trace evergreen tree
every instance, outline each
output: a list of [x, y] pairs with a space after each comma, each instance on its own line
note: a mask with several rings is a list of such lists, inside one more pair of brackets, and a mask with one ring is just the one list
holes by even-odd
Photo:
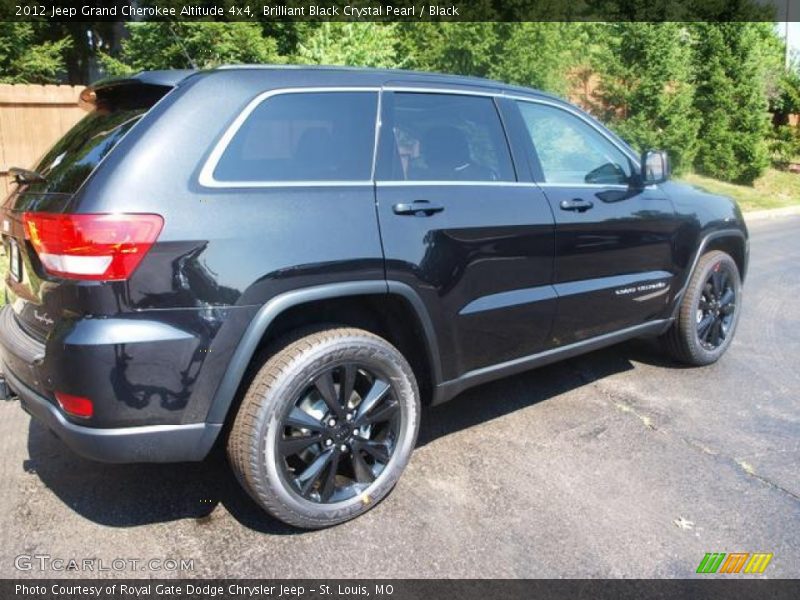
[[501, 37], [504, 41], [497, 60], [491, 60], [489, 74], [493, 78], [507, 82], [535, 88], [563, 95], [567, 95], [575, 85], [575, 68], [586, 61], [582, 51], [590, 44], [586, 25], [581, 23], [545, 22], [523, 22], [500, 25]]
[[66, 70], [65, 51], [71, 47], [71, 41], [68, 37], [55, 41], [43, 41], [35, 25], [27, 22], [14, 22], [0, 21], [0, 83], [56, 83]]
[[600, 74], [601, 84], [596, 96], [595, 111], [616, 131], [640, 150], [655, 148], [666, 150], [670, 157], [674, 171], [681, 172], [691, 167], [697, 150], [696, 142], [700, 121], [693, 104], [695, 91], [692, 75], [692, 54], [689, 29], [682, 23], [622, 22], [597, 26], [603, 30], [604, 41], [594, 61]]
[[303, 30], [297, 42], [297, 54], [290, 60], [303, 64], [316, 64], [362, 66], [385, 68], [401, 68], [405, 61], [399, 55], [396, 46], [397, 42], [396, 23], [330, 22], [323, 22], [317, 28]]
[[122, 50], [117, 58], [101, 53], [100, 59], [107, 73], [112, 76], [123, 75], [142, 70], [181, 68], [190, 68], [193, 64], [200, 68], [207, 68], [226, 63], [266, 63], [285, 62], [278, 54], [276, 40], [263, 36], [259, 24], [243, 22], [145, 22], [125, 24], [130, 36], [122, 42]]
[[696, 42], [695, 67], [697, 75], [697, 91], [694, 104], [702, 118], [695, 167], [699, 172], [724, 180], [751, 184], [769, 164], [767, 141], [769, 130], [766, 84], [770, 63], [766, 58], [774, 34], [769, 23], [698, 23], [693, 25]]

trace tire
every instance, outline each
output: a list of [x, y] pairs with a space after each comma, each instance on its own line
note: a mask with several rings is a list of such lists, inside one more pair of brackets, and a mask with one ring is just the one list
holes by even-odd
[[342, 523], [363, 514], [387, 496], [400, 477], [414, 448], [419, 427], [420, 402], [417, 384], [410, 366], [400, 352], [384, 339], [364, 330], [349, 328], [329, 328], [289, 340], [260, 367], [245, 395], [234, 421], [228, 443], [228, 455], [232, 468], [243, 487], [260, 506], [281, 521], [305, 529], [319, 529]]
[[664, 344], [669, 354], [678, 361], [693, 366], [702, 366], [714, 363], [724, 354], [733, 339], [741, 310], [742, 287], [740, 274], [737, 265], [730, 255], [716, 250], [704, 254], [700, 259], [688, 285], [680, 306], [677, 319], [663, 337]]

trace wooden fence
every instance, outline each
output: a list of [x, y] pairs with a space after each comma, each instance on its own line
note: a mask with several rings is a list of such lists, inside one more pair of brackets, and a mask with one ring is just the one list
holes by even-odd
[[32, 168], [40, 157], [67, 131], [86, 113], [78, 107], [78, 97], [83, 87], [62, 85], [18, 85], [0, 84], [0, 198], [5, 197], [10, 187], [8, 169], [13, 166], [28, 168]]

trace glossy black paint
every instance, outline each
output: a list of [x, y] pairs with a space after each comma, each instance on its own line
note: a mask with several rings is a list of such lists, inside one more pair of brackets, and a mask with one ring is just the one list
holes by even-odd
[[[144, 75], [153, 84], [176, 87], [142, 117], [74, 195], [35, 194], [20, 186], [3, 203], [4, 235], [21, 241], [26, 279], [6, 282], [11, 320], [0, 329], [0, 358], [21, 384], [52, 405], [54, 390], [93, 397], [97, 415], [75, 425], [83, 429], [222, 423], [251, 354], [281, 311], [314, 298], [396, 294], [405, 300], [424, 334], [435, 398], [442, 399], [467, 386], [533, 364], [563, 345], [572, 354], [601, 340], [619, 341], [619, 331], [644, 332], [669, 322], [702, 242], [715, 234], [740, 246], [746, 262], [746, 228], [734, 202], [673, 182], [645, 188], [571, 189], [542, 186], [528, 155], [511, 95], [568, 106], [548, 95], [484, 80], [392, 71], [308, 68], [233, 68], [194, 73]], [[491, 94], [502, 118], [516, 174], [516, 182], [393, 185], [378, 178], [383, 155], [377, 156], [375, 184], [208, 188], [199, 183], [200, 170], [229, 125], [256, 96], [274, 88], [400, 86]], [[157, 244], [128, 281], [107, 283], [66, 281], [45, 275], [21, 228], [22, 211], [159, 213], [166, 223]], [[443, 209], [424, 216], [397, 214], [393, 206], [425, 200]], [[637, 302], [642, 294], [616, 294], [618, 290], [665, 281], [667, 291]], [[592, 201], [593, 209], [582, 212], [560, 210], [562, 200]], [[11, 339], [30, 339], [35, 357], [27, 356]], [[624, 143], [598, 125], [611, 140]]]

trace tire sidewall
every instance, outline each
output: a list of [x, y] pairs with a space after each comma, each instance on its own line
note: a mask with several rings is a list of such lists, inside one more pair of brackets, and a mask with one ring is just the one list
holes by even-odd
[[[278, 380], [268, 392], [252, 443], [256, 468], [254, 474], [257, 494], [267, 493], [287, 511], [296, 515], [305, 527], [324, 527], [348, 520], [370, 509], [384, 498], [396, 484], [408, 461], [415, 445], [418, 430], [420, 403], [416, 383], [410, 368], [400, 353], [385, 341], [371, 337], [354, 335], [323, 341], [299, 356], [290, 367], [288, 375]], [[349, 361], [356, 362], [390, 381], [401, 410], [401, 420], [399, 437], [390, 461], [376, 479], [364, 492], [344, 501], [330, 504], [319, 504], [303, 498], [291, 488], [278, 464], [277, 444], [283, 418], [312, 379], [323, 371]]]

